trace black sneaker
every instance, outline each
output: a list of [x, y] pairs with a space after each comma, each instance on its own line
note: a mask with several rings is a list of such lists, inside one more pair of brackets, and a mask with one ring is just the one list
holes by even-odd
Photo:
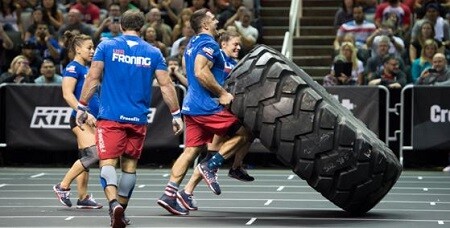
[[158, 205], [159, 205], [165, 209], [169, 212], [174, 215], [188, 215], [189, 213], [190, 212], [186, 209], [180, 206], [178, 202], [176, 197], [170, 197], [167, 195], [163, 194], [159, 200], [157, 201]]
[[201, 162], [197, 167], [197, 168], [200, 172], [201, 173], [203, 178], [207, 184], [214, 194], [219, 195], [221, 194], [221, 190], [219, 184], [217, 180], [217, 169], [213, 170], [208, 167], [207, 162]]
[[234, 169], [230, 168], [228, 175], [229, 177], [245, 182], [250, 182], [255, 180], [255, 178], [249, 175], [245, 169], [241, 167]]
[[82, 209], [101, 209], [103, 206], [95, 201], [95, 200], [92, 195], [88, 195], [84, 198], [86, 199], [80, 200], [78, 198], [77, 204], [77, 208]]
[[198, 210], [197, 204], [195, 198], [194, 200], [194, 196], [191, 194], [192, 195], [187, 194], [184, 190], [177, 192], [177, 197], [178, 199], [186, 209], [194, 211], [194, 210]]
[[58, 185], [53, 186], [53, 189], [58, 199], [64, 206], [71, 207], [72, 205], [70, 198], [70, 188], [68, 189], [62, 189], [60, 185], [60, 183], [56, 184]]

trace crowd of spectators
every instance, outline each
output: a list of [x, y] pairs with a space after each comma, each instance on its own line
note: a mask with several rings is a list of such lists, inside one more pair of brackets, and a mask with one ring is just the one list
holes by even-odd
[[[324, 77], [323, 84], [327, 86], [332, 85], [385, 85], [391, 88], [400, 88], [408, 84], [447, 84], [445, 83], [426, 83], [431, 80], [424, 80], [424, 77], [439, 78], [439, 82], [450, 79], [443, 76], [437, 77], [435, 66], [432, 59], [437, 56], [443, 56], [446, 65], [450, 58], [450, 14], [448, 10], [450, 6], [450, 1], [446, 0], [342, 0], [342, 4], [335, 14], [334, 26], [336, 30], [336, 37], [333, 44], [334, 50], [331, 72]], [[336, 75], [334, 71], [336, 64], [344, 64], [351, 61], [354, 69], [349, 76], [342, 73]], [[346, 57], [342, 49], [348, 46], [347, 42], [352, 42], [355, 49], [347, 51], [356, 53], [357, 60]], [[362, 61], [363, 69], [361, 79], [355, 80], [355, 68]]]
[[64, 39], [62, 35], [66, 31], [73, 31], [91, 36], [96, 45], [102, 41], [121, 35], [120, 22], [121, 14], [130, 8], [142, 11], [146, 18], [146, 23], [141, 32], [142, 38], [154, 46], [160, 49], [164, 56], [177, 61], [181, 67], [181, 57], [185, 47], [194, 33], [190, 25], [189, 20], [193, 11], [203, 8], [209, 8], [219, 21], [218, 29], [238, 31], [242, 37], [242, 47], [240, 56], [244, 56], [261, 39], [262, 33], [257, 11], [259, 5], [253, 0], [57, 0], [0, 0], [0, 83], [8, 82], [13, 83], [60, 83], [59, 76], [64, 68], [74, 56], [64, 46]]

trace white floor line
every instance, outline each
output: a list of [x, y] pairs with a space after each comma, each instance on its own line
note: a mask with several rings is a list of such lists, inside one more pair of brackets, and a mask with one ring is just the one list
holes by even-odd
[[289, 175], [287, 179], [290, 180], [291, 180], [296, 176], [294, 175]]
[[45, 173], [41, 173], [37, 174], [30, 176], [30, 178], [35, 178], [40, 177], [45, 175]]
[[144, 185], [138, 185], [138, 188], [144, 188], [146, 186]]
[[8, 184], [0, 184], [0, 188], [6, 186]]
[[75, 216], [71, 216], [64, 219], [67, 221], [72, 220], [74, 217]]
[[270, 205], [273, 201], [274, 200], [267, 200], [266, 203], [263, 204], [266, 206]]
[[286, 186], [281, 186], [277, 188], [277, 191], [282, 191], [285, 187]]
[[444, 225], [444, 221], [440, 221], [442, 220], [438, 221], [439, 226], [440, 225]]
[[256, 221], [257, 218], [252, 218], [244, 225], [252, 225], [252, 223]]

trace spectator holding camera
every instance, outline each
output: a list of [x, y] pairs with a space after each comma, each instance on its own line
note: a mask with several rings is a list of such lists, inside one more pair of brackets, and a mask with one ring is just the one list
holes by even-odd
[[28, 41], [28, 42], [32, 43], [37, 46], [36, 47], [40, 55], [44, 58], [51, 58], [55, 61], [59, 61], [61, 49], [56, 38], [54, 38], [52, 34], [50, 34], [48, 25], [43, 22], [37, 25], [35, 33]]
[[[120, 26], [120, 18], [118, 17], [108, 17], [101, 23], [100, 27], [94, 34], [93, 39], [95, 43], [98, 43], [104, 40], [105, 40], [119, 36], [122, 34]], [[105, 27], [108, 27], [107, 31], [104, 30]]]
[[169, 74], [172, 80], [175, 84], [180, 84], [186, 87], [188, 86], [188, 84], [187, 79], [185, 74], [180, 67], [180, 64], [177, 58], [175, 57], [168, 57], [166, 61], [167, 61], [168, 66]]
[[388, 37], [390, 42], [389, 44], [389, 48], [388, 52], [397, 56], [397, 57], [401, 57], [405, 46], [402, 38], [398, 36], [395, 35], [394, 30], [395, 25], [394, 25], [392, 21], [386, 21], [382, 23], [381, 27], [377, 29], [367, 38], [366, 42], [367, 46], [371, 49], [371, 56], [372, 56], [376, 55], [377, 45], [378, 47], [380, 41], [383, 35]]
[[437, 53], [433, 56], [432, 63], [432, 67], [427, 69], [423, 71], [418, 79], [416, 84], [421, 85], [441, 85], [439, 86], [446, 85], [446, 86], [450, 85], [450, 71], [448, 70], [447, 61], [445, 57], [442, 53]]
[[28, 59], [24, 56], [22, 55], [18, 55], [13, 59], [7, 72], [3, 73], [0, 77], [0, 84], [3, 83], [32, 83], [33, 81], [32, 79], [33, 77], [31, 68], [30, 68]]

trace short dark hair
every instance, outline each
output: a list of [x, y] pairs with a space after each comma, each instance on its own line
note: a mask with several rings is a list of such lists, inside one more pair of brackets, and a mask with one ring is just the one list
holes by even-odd
[[140, 32], [141, 28], [144, 26], [145, 22], [145, 18], [142, 12], [138, 10], [136, 10], [130, 9], [132, 10], [128, 10], [122, 14], [121, 21], [121, 26], [124, 31], [133, 31]]
[[190, 20], [191, 26], [195, 33], [198, 34], [200, 31], [202, 27], [202, 23], [205, 17], [206, 17], [206, 13], [210, 10], [204, 8], [196, 11], [192, 14]]

